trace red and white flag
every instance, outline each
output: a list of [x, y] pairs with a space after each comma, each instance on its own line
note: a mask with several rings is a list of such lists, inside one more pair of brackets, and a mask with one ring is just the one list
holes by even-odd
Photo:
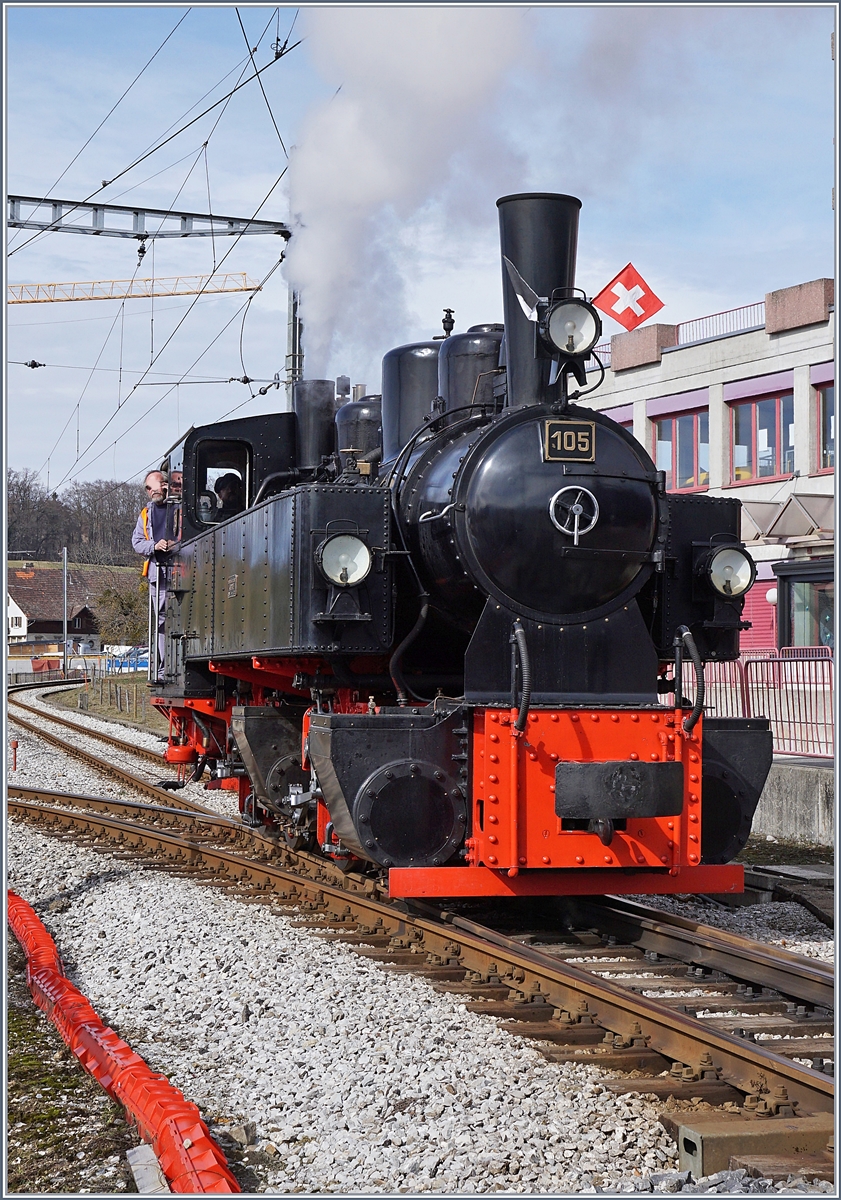
[[664, 307], [663, 303], [653, 292], [633, 265], [629, 263], [615, 277], [592, 301], [595, 306], [618, 322], [628, 331], [633, 330]]

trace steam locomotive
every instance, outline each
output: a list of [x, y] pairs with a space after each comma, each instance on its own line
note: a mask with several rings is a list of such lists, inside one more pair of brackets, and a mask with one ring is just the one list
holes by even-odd
[[[557, 194], [522, 194], [499, 199], [505, 322], [393, 349], [383, 358], [382, 393], [346, 398], [331, 380], [302, 380], [293, 387], [293, 411], [193, 428], [163, 462], [182, 537], [167, 561], [165, 648], [152, 698], [171, 720], [166, 758], [209, 787], [236, 790], [243, 820], [266, 828], [293, 848], [314, 850], [351, 869], [387, 875], [391, 894], [406, 897], [742, 890], [742, 867], [729, 862], [744, 845], [772, 757], [769, 723], [704, 713], [704, 664], [737, 658], [744, 600], [757, 572], [739, 537], [740, 503], [733, 499], [671, 494], [644, 447], [607, 416], [574, 403], [587, 388], [587, 365], [601, 330], [597, 312], [574, 285], [579, 199]], [[213, 486], [222, 474], [239, 478], [245, 508], [232, 516], [220, 513]]]

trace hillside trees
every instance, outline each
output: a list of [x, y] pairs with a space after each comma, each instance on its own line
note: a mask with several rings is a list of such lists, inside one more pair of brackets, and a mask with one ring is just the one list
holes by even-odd
[[7, 474], [7, 499], [8, 551], [10, 557], [23, 557], [44, 561], [60, 560], [63, 546], [67, 546], [69, 559], [73, 562], [110, 565], [134, 565], [139, 561], [131, 546], [131, 533], [146, 496], [141, 485], [109, 480], [72, 483], [60, 493], [49, 493], [35, 470], [10, 470]]

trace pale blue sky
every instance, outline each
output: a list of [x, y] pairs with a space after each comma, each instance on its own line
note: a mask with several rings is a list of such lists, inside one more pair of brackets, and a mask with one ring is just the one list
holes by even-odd
[[[588, 6], [301, 9], [294, 35], [305, 42], [261, 76], [293, 167], [260, 215], [288, 219], [288, 183], [307, 228], [294, 269], [309, 283], [314, 373], [345, 373], [379, 391], [379, 359], [390, 346], [438, 332], [442, 307], [456, 308], [457, 329], [502, 316], [495, 199], [514, 190], [562, 191], [582, 197], [578, 283], [593, 295], [630, 259], [666, 304], [657, 321], [676, 322], [762, 299], [766, 291], [834, 273], [834, 67], [829, 52], [835, 5], [724, 6]], [[54, 191], [50, 187], [181, 15], [185, 7], [6, 7], [7, 192], [82, 199], [136, 158], [227, 72], [240, 70], [246, 49], [233, 6], [196, 7]], [[39, 371], [8, 365], [8, 465], [40, 469], [51, 449], [50, 485], [72, 478], [127, 477], [144, 468], [188, 426], [217, 418], [249, 398], [242, 384], [185, 385], [143, 416], [163, 388], [138, 387], [91, 450], [76, 462], [76, 405], [82, 452], [116, 409], [121, 361], [121, 400], [151, 361], [150, 302], [130, 301], [121, 327], [117, 302], [15, 306], [8, 309], [8, 359], [50, 363]], [[213, 209], [231, 215], [251, 215], [287, 163], [261, 95], [254, 82], [233, 98], [206, 148]], [[10, 231], [9, 283], [130, 278], [137, 260], [133, 242], [52, 233], [17, 251], [30, 234]], [[99, 195], [114, 202], [169, 206], [183, 185], [176, 207], [206, 211], [208, 183], [201, 151], [218, 109]], [[191, 374], [223, 379], [240, 375], [240, 294], [199, 301], [152, 369], [177, 379], [219, 334]], [[286, 284], [278, 271], [251, 305], [242, 341], [246, 371], [268, 379], [284, 367]], [[204, 240], [158, 242], [154, 255], [157, 276], [207, 272], [211, 264], [211, 243]], [[224, 267], [261, 278], [277, 260], [277, 239], [248, 238], [235, 247]], [[256, 60], [268, 63], [278, 24], [271, 6], [240, 9], [252, 46], [272, 17]], [[153, 342], [158, 353], [191, 300], [156, 300]], [[273, 391], [236, 414], [270, 411], [284, 395]], [[286, 37], [295, 9], [279, 10], [280, 37]], [[217, 260], [231, 246], [217, 242]]]

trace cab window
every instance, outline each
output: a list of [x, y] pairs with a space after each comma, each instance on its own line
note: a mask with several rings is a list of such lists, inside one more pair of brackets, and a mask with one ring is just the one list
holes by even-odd
[[198, 523], [206, 525], [216, 524], [240, 513], [248, 506], [250, 482], [250, 447], [245, 443], [229, 441], [203, 441], [197, 446], [195, 510]]

